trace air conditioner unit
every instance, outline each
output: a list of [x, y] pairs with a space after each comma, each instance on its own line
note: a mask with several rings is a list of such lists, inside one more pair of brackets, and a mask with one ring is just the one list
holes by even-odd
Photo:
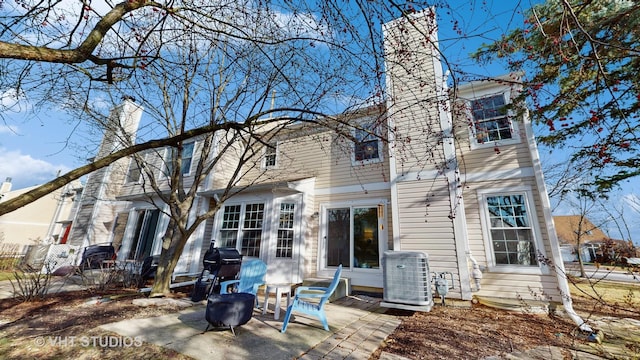
[[433, 299], [431, 285], [431, 279], [428, 262], [428, 255], [422, 252], [404, 251], [385, 251], [382, 261], [383, 268], [384, 300], [380, 305], [386, 307], [404, 309], [418, 311], [430, 311], [433, 305]]

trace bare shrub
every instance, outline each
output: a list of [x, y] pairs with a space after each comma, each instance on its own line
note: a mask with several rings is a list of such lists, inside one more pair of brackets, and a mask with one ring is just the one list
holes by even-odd
[[22, 263], [15, 266], [13, 273], [14, 279], [10, 279], [13, 290], [14, 296], [24, 302], [40, 300], [44, 299], [48, 292], [51, 282], [51, 264], [47, 262], [44, 265], [46, 271], [41, 271], [41, 268], [35, 268], [31, 265]]
[[114, 261], [110, 261], [101, 263], [98, 269], [89, 269], [85, 270], [77, 269], [74, 275], [79, 276], [83, 286], [87, 288], [90, 292], [101, 291], [112, 288], [130, 288], [135, 287], [141, 282], [139, 272], [135, 271], [136, 267], [126, 263]]
[[3, 243], [2, 238], [2, 233], [0, 231], [0, 271], [13, 271], [16, 265], [20, 262], [22, 255], [19, 250], [20, 250], [20, 245], [16, 244]]

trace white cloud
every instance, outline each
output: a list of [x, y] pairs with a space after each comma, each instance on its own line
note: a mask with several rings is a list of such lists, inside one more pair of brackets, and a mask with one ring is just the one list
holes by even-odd
[[19, 128], [16, 126], [12, 125], [0, 124], [0, 134], [8, 134], [12, 135], [19, 134]]
[[53, 179], [59, 171], [66, 172], [70, 170], [69, 166], [52, 164], [44, 160], [36, 159], [27, 154], [23, 154], [19, 151], [9, 150], [0, 147], [0, 181], [4, 181], [8, 177], [12, 178], [12, 190], [14, 190], [44, 183]]
[[0, 92], [0, 111], [9, 111], [17, 113], [31, 109], [28, 102], [24, 93], [20, 92], [20, 93], [15, 89], [9, 89], [4, 91]]

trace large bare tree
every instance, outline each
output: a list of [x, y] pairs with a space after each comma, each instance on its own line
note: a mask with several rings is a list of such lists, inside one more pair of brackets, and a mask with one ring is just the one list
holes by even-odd
[[[188, 34], [197, 34], [203, 41], [224, 42], [229, 52], [236, 51], [238, 56], [244, 57], [242, 46], [257, 49], [252, 56], [261, 56], [268, 68], [246, 65], [242, 67], [229, 56], [224, 66], [243, 72], [252, 71], [255, 81], [248, 86], [265, 85], [273, 88], [281, 105], [289, 106], [315, 113], [336, 113], [351, 107], [357, 107], [374, 95], [382, 99], [383, 81], [381, 22], [402, 15], [407, 8], [404, 4], [368, 2], [345, 7], [335, 2], [297, 2], [167, 1], [157, 2], [144, 0], [76, 2], [67, 1], [47, 2], [25, 0], [4, 2], [0, 16], [0, 90], [9, 90], [19, 98], [28, 99], [32, 111], [44, 111], [51, 108], [62, 109], [74, 114], [74, 119], [85, 119], [101, 131], [108, 116], [86, 116], [98, 98], [104, 96], [106, 87], [118, 87], [120, 83], [137, 84], [130, 86], [141, 88], [150, 85], [142, 76], [157, 63], [167, 66], [170, 62], [161, 60]], [[145, 149], [176, 145], [184, 139], [220, 129], [226, 129], [244, 121], [245, 114], [238, 113], [223, 124], [186, 124], [181, 133], [156, 132], [138, 143], [73, 170], [3, 205], [0, 214], [6, 214], [35, 200], [73, 180], [106, 166], [119, 159]], [[280, 76], [279, 82], [287, 87], [273, 84], [274, 76]], [[285, 69], [289, 69], [286, 79], [281, 79]], [[311, 69], [314, 64], [323, 64], [322, 68]], [[226, 95], [218, 94], [217, 102]], [[0, 119], [5, 109], [0, 107]]]

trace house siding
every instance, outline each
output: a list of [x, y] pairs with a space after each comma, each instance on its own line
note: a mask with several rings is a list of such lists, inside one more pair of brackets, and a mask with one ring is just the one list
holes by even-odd
[[458, 270], [458, 260], [456, 254], [456, 239], [454, 235], [454, 225], [452, 219], [448, 216], [452, 213], [447, 181], [441, 177], [428, 182], [420, 181], [402, 182], [398, 184], [398, 207], [400, 212], [398, 229], [400, 246], [397, 250], [410, 251], [420, 251], [428, 254], [429, 267], [431, 272], [451, 272], [454, 279], [454, 287], [448, 296], [460, 297], [460, 278]]
[[[469, 120], [457, 117], [454, 121], [458, 143], [458, 159], [463, 159], [460, 163], [461, 171], [466, 174], [481, 173], [496, 171], [503, 171], [515, 169], [531, 168], [533, 165], [526, 139], [521, 139], [518, 144], [500, 145], [499, 143], [475, 149], [471, 149], [470, 142], [470, 129], [465, 125]], [[515, 129], [524, 135], [524, 124], [520, 121], [514, 121]]]
[[462, 298], [460, 268], [454, 224], [454, 206], [452, 202], [449, 172], [454, 170], [447, 166], [447, 155], [445, 151], [446, 133], [443, 123], [443, 95], [440, 91], [442, 72], [435, 47], [437, 43], [435, 22], [429, 16], [409, 23], [406, 18], [396, 20], [385, 27], [385, 44], [388, 88], [391, 95], [387, 105], [394, 141], [390, 146], [393, 157], [392, 173], [397, 175], [395, 190], [398, 213], [394, 237], [399, 250], [420, 251], [428, 254], [429, 265], [431, 272], [452, 272], [454, 287], [447, 296]]
[[[247, 175], [240, 181], [242, 185], [292, 180], [315, 177], [315, 188], [324, 189], [376, 182], [388, 182], [389, 165], [385, 154], [389, 151], [382, 140], [382, 146], [379, 151], [383, 161], [367, 164], [352, 162], [353, 148], [353, 142], [345, 137], [315, 125], [306, 125], [291, 127], [285, 136], [281, 136], [278, 142], [277, 167], [265, 170], [262, 166], [262, 155], [264, 146], [260, 143], [255, 150], [258, 155], [244, 167], [248, 169]], [[368, 119], [383, 116], [380, 112], [350, 115], [349, 121], [355, 123]], [[225, 167], [233, 169], [234, 165], [235, 154], [231, 153], [225, 156]], [[227, 184], [216, 180], [216, 186], [220, 187]], [[220, 174], [224, 180], [229, 178]]]
[[[116, 198], [121, 192], [129, 162], [128, 157], [116, 161], [107, 167], [97, 170], [89, 175], [80, 202], [79, 211], [71, 231], [68, 242], [70, 245], [83, 246], [110, 242], [112, 238], [113, 224], [117, 214], [126, 207], [126, 203], [116, 201]], [[135, 140], [137, 130], [142, 114], [142, 108], [129, 100], [125, 100], [121, 105], [114, 108], [109, 115], [109, 122], [96, 156], [99, 159], [132, 144]]]

